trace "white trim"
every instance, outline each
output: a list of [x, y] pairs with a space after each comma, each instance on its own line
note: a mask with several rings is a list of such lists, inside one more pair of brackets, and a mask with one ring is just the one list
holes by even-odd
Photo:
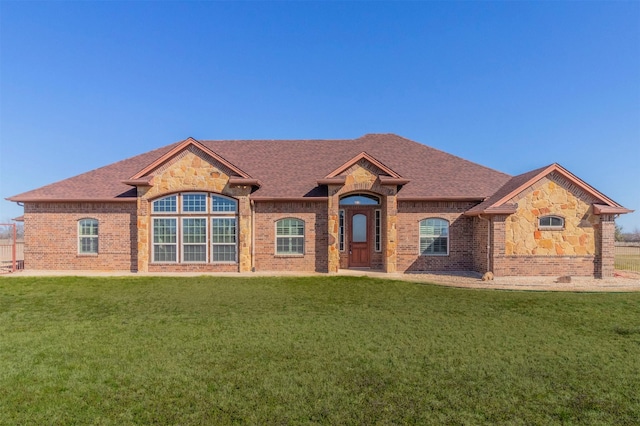
[[[100, 230], [100, 223], [97, 218], [89, 217], [85, 217], [77, 220], [77, 255], [82, 256], [97, 256], [100, 251], [100, 242], [99, 238]], [[85, 235], [81, 234], [81, 222], [89, 220], [96, 222], [97, 228], [97, 235]], [[97, 251], [85, 252], [81, 251], [82, 244], [81, 242], [81, 238], [96, 238]]]
[[[448, 220], [441, 217], [428, 217], [422, 219], [418, 221], [418, 252], [419, 256], [449, 256], [450, 252], [450, 234], [451, 222]], [[436, 236], [429, 236], [427, 235], [423, 236], [420, 231], [421, 223], [422, 222], [430, 219], [434, 219], [441, 220], [447, 223], [447, 237], [446, 235], [447, 248], [446, 253], [424, 253], [421, 249], [421, 241], [419, 241], [423, 238], [432, 238]]]
[[338, 240], [339, 252], [346, 252], [346, 241], [345, 237], [346, 231], [346, 214], [345, 209], [339, 209], [339, 219]]
[[[210, 193], [197, 191], [185, 191], [178, 193], [179, 197], [178, 201], [179, 203], [178, 210], [180, 214], [193, 215], [197, 215], [208, 214], [210, 209], [209, 210], [209, 205], [211, 198]], [[204, 195], [205, 199], [205, 210], [201, 211], [184, 211], [184, 203], [185, 195]]]
[[[239, 223], [238, 216], [234, 214], [234, 215], [213, 216], [209, 217], [209, 225], [211, 228], [209, 244], [210, 248], [210, 264], [238, 264], [239, 262], [238, 255], [239, 257], [238, 242], [239, 232], [238, 225]], [[235, 241], [233, 244], [229, 243], [213, 243], [213, 219], [232, 219], [236, 222], [234, 227], [235, 231], [234, 237]], [[214, 253], [213, 249], [214, 245], [223, 246], [229, 246], [233, 245], [235, 249], [235, 261], [216, 261], [213, 259]]]
[[[150, 232], [151, 238], [150, 237], [151, 247], [151, 259], [149, 259], [149, 263], [158, 264], [176, 264], [180, 262], [178, 260], [180, 255], [179, 250], [180, 233], [179, 216], [163, 216], [157, 217], [151, 216]], [[172, 261], [162, 260], [164, 261], [155, 261], [155, 248], [156, 244], [154, 240], [155, 236], [154, 228], [154, 220], [157, 219], [163, 220], [172, 219], [176, 221], [176, 243], [172, 244], [168, 243], [157, 244], [160, 245], [176, 245], [176, 260]]]
[[[304, 256], [306, 252], [306, 223], [303, 219], [291, 216], [287, 216], [282, 218], [274, 220], [274, 255], [279, 257], [283, 256], [300, 257]], [[284, 235], [280, 236], [278, 234], [278, 222], [287, 219], [293, 219], [302, 222], [303, 230], [302, 235], [288, 236]], [[291, 253], [293, 252], [279, 253], [278, 250], [278, 237], [283, 238], [302, 238], [302, 253]]]
[[374, 252], [382, 252], [382, 214], [381, 209], [374, 209], [374, 223], [373, 225], [374, 229]]
[[[209, 228], [206, 216], [180, 216], [180, 229], [178, 237], [179, 243], [180, 259], [180, 263], [187, 264], [204, 264], [208, 263], [209, 257], [208, 257]], [[183, 239], [185, 237], [184, 226], [184, 220], [197, 220], [199, 219], [204, 220], [205, 224], [205, 243], [185, 243]], [[205, 261], [186, 261], [184, 257], [185, 253], [185, 246], [200, 246], [205, 245]]]

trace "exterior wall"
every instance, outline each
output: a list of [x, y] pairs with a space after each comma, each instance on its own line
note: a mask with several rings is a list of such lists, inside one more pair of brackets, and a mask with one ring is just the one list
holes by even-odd
[[[553, 255], [596, 255], [595, 234], [596, 230], [594, 226], [599, 223], [599, 216], [593, 214], [592, 203], [596, 200], [581, 191], [577, 194], [573, 194], [570, 187], [558, 176], [551, 175], [551, 179], [543, 178], [532, 188], [524, 194], [521, 194], [510, 201], [518, 204], [517, 212], [509, 217], [506, 223], [505, 255], [540, 255], [544, 256]], [[556, 215], [565, 219], [565, 226], [563, 230], [538, 230], [538, 218], [546, 215]]]
[[[328, 265], [327, 204], [323, 202], [255, 202], [254, 208], [255, 214], [255, 271], [305, 271], [328, 272]], [[276, 237], [275, 233], [276, 221], [285, 218], [294, 218], [304, 220], [305, 227], [304, 255], [276, 255]]]
[[380, 184], [379, 175], [385, 173], [367, 160], [363, 159], [344, 171], [340, 176], [345, 176], [345, 185], [328, 185], [328, 271], [336, 273], [339, 268], [348, 266], [348, 257], [345, 262], [345, 254], [339, 251], [338, 231], [339, 225], [339, 202], [340, 198], [351, 193], [357, 193], [368, 192], [380, 197], [382, 201], [382, 256], [372, 251], [372, 260], [371, 267], [376, 269], [381, 265], [385, 272], [397, 272], [397, 203], [396, 199], [397, 191], [394, 185], [387, 186]]
[[[371, 221], [370, 225], [372, 232], [370, 233], [371, 243], [370, 245], [371, 249], [371, 270], [383, 270], [385, 265], [384, 247], [385, 233], [384, 225], [385, 221], [385, 214], [384, 209], [380, 206], [370, 205], [372, 206], [363, 206], [345, 205], [340, 207], [340, 209], [345, 211], [345, 249], [340, 252], [340, 269], [349, 269], [349, 245], [351, 237], [351, 226], [348, 222], [348, 218], [349, 210], [358, 210], [367, 209], [371, 211]], [[381, 250], [376, 252], [375, 249], [375, 211], [380, 209], [381, 215]]]
[[[251, 188], [247, 187], [231, 187], [228, 182], [233, 172], [205, 153], [194, 147], [190, 147], [153, 172], [153, 186], [138, 187], [137, 225], [138, 231], [138, 270], [151, 272], [192, 271], [215, 272], [249, 271], [251, 268], [251, 212], [249, 196]], [[169, 194], [187, 191], [197, 191], [217, 193], [238, 199], [239, 214], [237, 223], [238, 229], [238, 264], [185, 264], [173, 263], [155, 264], [151, 262], [151, 202], [155, 199]]]
[[[96, 270], [111, 271], [120, 270], [135, 271], [137, 267], [136, 240], [136, 203], [115, 202], [113, 203], [25, 203], [24, 225], [25, 231], [25, 268], [33, 270]], [[98, 219], [98, 254], [78, 254], [78, 220], [87, 218]]]
[[[463, 214], [474, 204], [466, 202], [399, 201], [397, 218], [398, 228], [398, 238], [397, 263], [398, 271], [408, 272], [427, 271], [467, 271], [474, 270], [474, 219]], [[441, 218], [449, 221], [449, 255], [419, 255], [419, 221], [428, 218]]]
[[[592, 203], [597, 202], [595, 198], [588, 194], [558, 173], [552, 173], [509, 201], [518, 205], [517, 211], [508, 217], [500, 216], [493, 217], [493, 226], [497, 228], [493, 235], [492, 245], [495, 250], [492, 257], [494, 275], [499, 276], [521, 275], [528, 276], [559, 276], [563, 275], [584, 276], [601, 276], [601, 235], [600, 216], [593, 213]], [[538, 218], [547, 215], [561, 216], [565, 222], [564, 230], [546, 230], [538, 228]], [[613, 269], [613, 257], [609, 265]]]
[[480, 273], [484, 273], [491, 270], [490, 261], [487, 257], [491, 255], [488, 245], [488, 238], [491, 227], [491, 222], [489, 218], [473, 217], [473, 253], [472, 257], [473, 263], [473, 270]]

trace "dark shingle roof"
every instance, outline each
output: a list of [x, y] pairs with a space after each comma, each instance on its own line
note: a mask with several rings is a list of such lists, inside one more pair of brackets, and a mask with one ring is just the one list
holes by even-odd
[[[466, 198], [481, 200], [492, 195], [509, 180], [510, 176], [444, 152], [392, 134], [370, 134], [356, 139], [344, 140], [259, 140], [199, 141], [206, 147], [261, 182], [261, 187], [251, 196], [271, 198], [294, 198], [314, 196], [326, 196], [326, 187], [318, 187], [317, 180], [325, 177], [341, 165], [363, 152], [371, 156], [410, 181], [398, 194], [399, 199], [439, 198], [444, 199]], [[178, 144], [172, 144], [41, 188], [11, 197], [11, 201], [78, 200], [134, 200], [136, 189], [122, 183], [168, 152]]]

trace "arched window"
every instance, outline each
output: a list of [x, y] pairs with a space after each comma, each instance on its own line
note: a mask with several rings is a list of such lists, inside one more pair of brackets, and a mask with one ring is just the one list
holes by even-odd
[[544, 230], [562, 230], [564, 227], [564, 218], [559, 216], [551, 215], [543, 216], [538, 219], [538, 225], [539, 229]]
[[293, 218], [287, 218], [276, 221], [276, 255], [304, 255], [304, 221]]
[[98, 254], [98, 220], [96, 219], [86, 218], [88, 219], [82, 219], [78, 221], [78, 254]]
[[238, 207], [237, 200], [217, 194], [194, 192], [188, 192], [171, 195], [152, 201], [152, 261], [158, 263], [233, 263], [237, 262], [237, 217]]
[[373, 195], [362, 193], [364, 194], [351, 194], [344, 197], [340, 199], [339, 204], [342, 205], [380, 205], [380, 199]]
[[419, 249], [421, 255], [447, 255], [449, 247], [449, 223], [447, 220], [436, 218], [432, 218], [428, 219], [425, 219], [419, 222]]

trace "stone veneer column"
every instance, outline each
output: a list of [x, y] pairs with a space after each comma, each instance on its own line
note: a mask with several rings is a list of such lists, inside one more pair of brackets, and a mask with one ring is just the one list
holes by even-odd
[[251, 208], [248, 192], [238, 197], [239, 212], [238, 225], [239, 233], [238, 250], [239, 272], [251, 272], [251, 257], [252, 231]]
[[386, 196], [384, 209], [386, 233], [385, 231], [383, 235], [385, 235], [384, 244], [384, 270], [388, 273], [393, 273], [397, 272], [397, 217], [398, 213], [397, 204], [397, 198], [396, 191], [393, 191], [393, 193]]
[[328, 231], [328, 273], [338, 273], [340, 265], [339, 239], [339, 196], [338, 194], [340, 186], [334, 185], [328, 185]]
[[600, 233], [599, 238], [596, 238], [596, 257], [595, 274], [596, 278], [606, 278], [614, 276], [615, 264], [615, 219], [614, 215], [609, 215], [601, 214], [599, 228], [595, 231]]
[[148, 266], [150, 259], [150, 212], [149, 201], [142, 197], [148, 192], [149, 187], [137, 187], [138, 196], [137, 201], [137, 272], [148, 272]]

